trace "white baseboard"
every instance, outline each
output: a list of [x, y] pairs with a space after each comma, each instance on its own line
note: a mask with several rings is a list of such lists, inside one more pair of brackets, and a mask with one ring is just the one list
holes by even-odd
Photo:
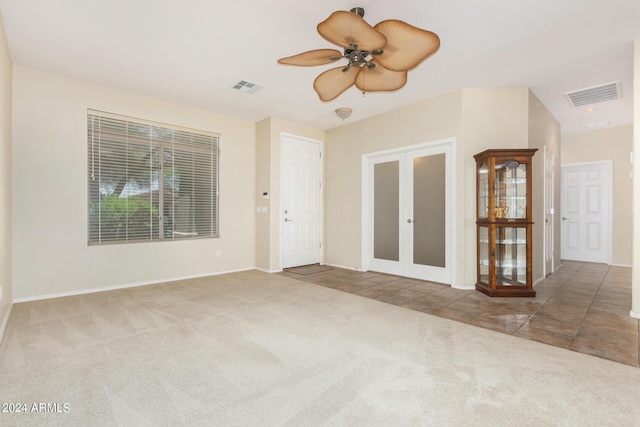
[[640, 319], [640, 313], [634, 312], [632, 309], [630, 312], [630, 316], [634, 318]]
[[256, 270], [267, 273], [279, 273], [283, 271], [282, 269], [266, 269], [258, 267], [255, 267], [255, 271]]
[[326, 263], [321, 264], [337, 268], [345, 269], [355, 271], [365, 272], [367, 270], [362, 270], [358, 268], [340, 265], [338, 264]]
[[533, 287], [534, 287], [538, 285], [540, 283], [546, 279], [546, 277], [541, 277], [537, 279], [533, 282], [532, 288]]
[[8, 325], [9, 318], [12, 310], [13, 305], [12, 303], [9, 307], [0, 327], [0, 344], [2, 344], [7, 325]]
[[255, 267], [241, 269], [199, 274], [177, 277], [160, 279], [117, 285], [86, 289], [75, 291], [56, 293], [37, 296], [33, 297], [15, 298], [13, 303], [18, 303], [55, 298], [78, 295], [100, 292], [135, 287], [144, 286], [161, 283], [182, 280], [226, 274], [251, 270], [255, 270]]
[[632, 268], [632, 265], [622, 264], [611, 264], [611, 266], [619, 267]]
[[473, 291], [477, 289], [476, 288], [475, 285], [451, 285], [449, 286], [453, 289], [469, 291]]

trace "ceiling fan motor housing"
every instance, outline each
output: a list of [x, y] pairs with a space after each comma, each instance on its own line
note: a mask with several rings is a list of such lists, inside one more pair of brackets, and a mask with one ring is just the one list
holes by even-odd
[[349, 63], [347, 67], [343, 71], [347, 71], [352, 66], [362, 67], [365, 66], [371, 70], [375, 68], [377, 64], [370, 63], [368, 59], [369, 55], [381, 55], [384, 51], [381, 49], [376, 49], [372, 51], [364, 50], [359, 50], [357, 44], [351, 44], [344, 52], [344, 57], [348, 59]]
[[364, 17], [364, 12], [365, 14], [364, 8], [360, 7], [355, 7], [350, 10], [350, 12], [352, 12], [360, 16], [360, 17]]

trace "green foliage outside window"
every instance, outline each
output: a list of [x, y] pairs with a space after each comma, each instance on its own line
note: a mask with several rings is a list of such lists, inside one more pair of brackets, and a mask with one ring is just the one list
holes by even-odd
[[99, 223], [104, 235], [109, 236], [109, 240], [114, 240], [114, 241], [139, 238], [142, 239], [148, 239], [152, 233], [157, 238], [158, 230], [158, 208], [154, 206], [151, 202], [139, 197], [119, 197], [114, 193], [103, 198], [100, 203], [92, 203], [90, 206], [90, 222], [95, 228]]

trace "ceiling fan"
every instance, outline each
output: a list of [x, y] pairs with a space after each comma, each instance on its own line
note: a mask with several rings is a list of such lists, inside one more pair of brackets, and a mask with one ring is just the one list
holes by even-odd
[[327, 40], [344, 48], [343, 53], [335, 49], [318, 49], [279, 59], [277, 63], [300, 66], [311, 66], [329, 64], [345, 58], [349, 61], [346, 65], [330, 69], [317, 76], [313, 85], [321, 100], [327, 102], [332, 100], [354, 85], [363, 92], [392, 91], [399, 89], [406, 84], [408, 72], [437, 51], [440, 45], [440, 39], [435, 33], [418, 28], [399, 20], [385, 20], [372, 27], [363, 18], [365, 9], [357, 7], [348, 12], [344, 11], [335, 11], [325, 20], [317, 25], [317, 32]]

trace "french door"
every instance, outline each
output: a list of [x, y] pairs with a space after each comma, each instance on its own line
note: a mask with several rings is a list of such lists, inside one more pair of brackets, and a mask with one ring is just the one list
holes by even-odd
[[450, 143], [431, 146], [398, 152], [367, 156], [367, 193], [365, 197], [367, 233], [368, 266], [371, 270], [451, 284], [452, 279], [452, 240], [451, 236], [453, 224], [452, 205], [452, 160]]

